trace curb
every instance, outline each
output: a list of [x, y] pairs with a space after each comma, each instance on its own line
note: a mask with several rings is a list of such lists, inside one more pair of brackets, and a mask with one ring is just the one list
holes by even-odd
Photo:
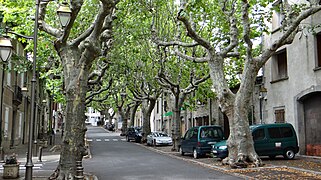
[[169, 153], [156, 149], [155, 149], [151, 147], [145, 146], [146, 145], [135, 143], [138, 145], [155, 152], [169, 156], [173, 158], [185, 161], [194, 163], [207, 168], [216, 170], [227, 174], [239, 177], [246, 179], [255, 179], [252, 177], [241, 174], [233, 172], [230, 172], [224, 168], [219, 167], [214, 165], [211, 165], [201, 162], [191, 159], [188, 159], [174, 155], [174, 152]]
[[[185, 161], [191, 162], [202, 166], [205, 167], [212, 169], [228, 174], [236, 176], [247, 179], [254, 179], [253, 177], [247, 176], [239, 173], [233, 172], [224, 168], [215, 165], [211, 165], [206, 163], [200, 162], [196, 160], [192, 159], [188, 159], [174, 155], [177, 152], [167, 152], [160, 150], [156, 149], [152, 147], [145, 146], [144, 144], [139, 144], [135, 143], [138, 145], [155, 152], [162, 154], [178, 159]], [[281, 166], [274, 165], [267, 167], [263, 167], [247, 168], [253, 170], [259, 169], [263, 169], [282, 168], [286, 168], [295, 170], [299, 171], [313, 174], [317, 175], [321, 175], [321, 172], [294, 167], [288, 166]], [[301, 155], [299, 156], [306, 158], [321, 159], [321, 157], [313, 157]]]

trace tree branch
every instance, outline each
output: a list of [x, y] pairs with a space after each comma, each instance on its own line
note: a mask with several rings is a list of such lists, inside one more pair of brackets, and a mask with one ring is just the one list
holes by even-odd
[[45, 20], [46, 11], [48, 3], [49, 2], [40, 2], [39, 11], [38, 23], [39, 27], [40, 30], [44, 31], [50, 35], [51, 35], [57, 38], [61, 36], [62, 35], [59, 29], [53, 27], [48, 25], [48, 24], [45, 23], [44, 18]]
[[174, 51], [175, 54], [182, 58], [186, 60], [195, 62], [196, 63], [203, 63], [209, 61], [210, 59], [208, 56], [200, 58], [189, 56], [178, 51]]
[[235, 8], [234, 3], [233, 3], [230, 14], [230, 43], [220, 54], [220, 56], [225, 57], [230, 56], [229, 52], [230, 54], [231, 52], [229, 51], [231, 51], [237, 46], [238, 42], [238, 34], [237, 21], [235, 15]]
[[259, 65], [260, 67], [264, 65], [267, 60], [275, 53], [277, 49], [286, 44], [288, 44], [292, 42], [293, 41], [298, 29], [298, 27], [302, 21], [311, 15], [321, 10], [321, 6], [319, 4], [319, 6], [308, 8], [310, 9], [306, 10], [299, 15], [292, 23], [286, 31], [282, 35], [279, 39], [275, 40], [270, 47], [268, 47], [262, 52], [261, 56], [255, 58], [255, 60], [259, 62]]
[[177, 16], [177, 19], [181, 21], [185, 26], [187, 30], [188, 34], [186, 35], [190, 37], [200, 45], [204, 47], [205, 49], [212, 50], [213, 47], [210, 44], [210, 42], [200, 37], [192, 27], [190, 23], [186, 17], [180, 14], [184, 11], [183, 10], [179, 12]]

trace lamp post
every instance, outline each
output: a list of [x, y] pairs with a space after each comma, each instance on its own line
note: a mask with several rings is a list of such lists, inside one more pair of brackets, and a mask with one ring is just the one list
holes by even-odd
[[[26, 169], [25, 174], [25, 179], [28, 180], [32, 180], [32, 170], [34, 165], [32, 161], [32, 156], [33, 134], [33, 124], [35, 120], [35, 95], [36, 73], [36, 68], [37, 46], [38, 23], [38, 21], [40, 0], [35, 0], [36, 10], [35, 15], [34, 32], [33, 37], [26, 36], [18, 34], [13, 32], [8, 32], [29, 39], [34, 39], [33, 54], [32, 74], [31, 85], [31, 110], [29, 124], [29, 130], [27, 158], [27, 161], [25, 165]], [[12, 51], [12, 47], [10, 39], [2, 37], [1, 36], [0, 43], [0, 56], [3, 61], [9, 59], [11, 55]], [[59, 11], [57, 12], [63, 28], [69, 23], [71, 15], [71, 11], [66, 2], [64, 2], [62, 6], [58, 9]], [[44, 2], [50, 2], [47, 0], [42, 0]], [[2, 98], [1, 96], [1, 100], [2, 102]], [[1, 142], [0, 140], [0, 144], [1, 146]]]
[[4, 83], [5, 69], [5, 63], [9, 60], [11, 56], [11, 52], [12, 46], [10, 39], [4, 37], [0, 37], [0, 46], [1, 50], [0, 53], [0, 58], [3, 63], [2, 74], [1, 88], [0, 105], [0, 160], [3, 161], [4, 159], [4, 157], [2, 145], [2, 136], [3, 136], [1, 132], [2, 132], [2, 118], [3, 100]]

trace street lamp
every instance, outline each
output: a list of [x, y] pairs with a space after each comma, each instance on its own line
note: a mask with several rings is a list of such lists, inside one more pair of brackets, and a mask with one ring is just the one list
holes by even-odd
[[60, 20], [60, 22], [63, 28], [67, 26], [70, 20], [71, 16], [71, 11], [67, 2], [65, 1], [64, 1], [57, 11], [58, 16]]
[[[2, 74], [1, 88], [0, 111], [0, 130], [2, 130], [2, 121], [3, 97], [4, 85], [5, 67], [5, 62], [6, 62], [10, 59], [12, 52], [12, 45], [10, 39], [9, 39], [5, 37], [0, 37], [0, 58], [3, 63]], [[4, 157], [2, 145], [2, 133], [0, 133], [0, 160], [3, 161], [4, 159]]]
[[[28, 180], [32, 180], [32, 169], [34, 165], [32, 161], [32, 153], [33, 129], [33, 124], [35, 120], [35, 95], [36, 73], [36, 68], [37, 46], [37, 41], [38, 27], [39, 5], [41, 0], [35, 0], [36, 10], [35, 15], [34, 32], [33, 37], [26, 36], [18, 34], [13, 32], [8, 32], [29, 39], [33, 39], [34, 42], [33, 53], [32, 78], [31, 81], [31, 109], [29, 125], [29, 137], [28, 144], [27, 161], [25, 165], [26, 169], [25, 174], [25, 179]], [[0, 52], [1, 60], [6, 61], [9, 59], [12, 53], [12, 47], [10, 39], [5, 38], [1, 36], [0, 43]], [[65, 7], [68, 5], [65, 1], [62, 7], [64, 7], [64, 9], [59, 8], [58, 14], [62, 25], [64, 27], [69, 23], [71, 15], [71, 10]], [[42, 2], [50, 2], [47, 0], [42, 0]]]
[[12, 47], [13, 49], [11, 42], [12, 41], [8, 38], [4, 37], [0, 37], [0, 57], [3, 62], [7, 62], [8, 59], [10, 59], [12, 52]]

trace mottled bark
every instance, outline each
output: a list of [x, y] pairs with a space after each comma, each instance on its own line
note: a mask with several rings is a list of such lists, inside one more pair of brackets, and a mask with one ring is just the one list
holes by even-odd
[[129, 105], [127, 105], [126, 108], [123, 108], [123, 106], [119, 107], [118, 110], [122, 120], [122, 129], [121, 127], [122, 134], [125, 134], [127, 132], [128, 128], [128, 121], [130, 113], [131, 106]]
[[135, 119], [135, 115], [137, 110], [141, 103], [139, 102], [135, 102], [135, 104], [132, 108], [130, 114], [130, 122], [129, 127], [134, 126], [135, 126], [135, 121], [134, 123]]
[[75, 58], [78, 53], [71, 49], [67, 49], [60, 53], [63, 60], [68, 60], [64, 65], [64, 70], [66, 97], [66, 110], [65, 114], [66, 118], [65, 127], [65, 134], [62, 141], [62, 150], [60, 156], [59, 167], [58, 165], [57, 169], [59, 173], [58, 179], [65, 179], [72, 178], [76, 173], [76, 161], [82, 161], [83, 156], [87, 155], [87, 151], [85, 145], [84, 138], [78, 138], [81, 137], [85, 137], [86, 130], [85, 121], [85, 117], [83, 113], [85, 112], [85, 97], [87, 90], [88, 65], [87, 67], [77, 64], [76, 65], [77, 60]]
[[157, 100], [153, 99], [146, 100], [148, 99], [142, 101], [142, 105], [143, 121], [143, 140], [144, 142], [147, 138], [147, 135], [150, 134], [151, 130], [150, 124], [151, 114], [151, 113], [155, 106]]
[[181, 129], [181, 110], [183, 103], [185, 100], [187, 94], [185, 93], [180, 93], [180, 91], [176, 91], [178, 92], [176, 96], [175, 97], [175, 103], [173, 109], [172, 129], [172, 138], [173, 142], [172, 151], [178, 151], [181, 144], [181, 138], [182, 134]]

